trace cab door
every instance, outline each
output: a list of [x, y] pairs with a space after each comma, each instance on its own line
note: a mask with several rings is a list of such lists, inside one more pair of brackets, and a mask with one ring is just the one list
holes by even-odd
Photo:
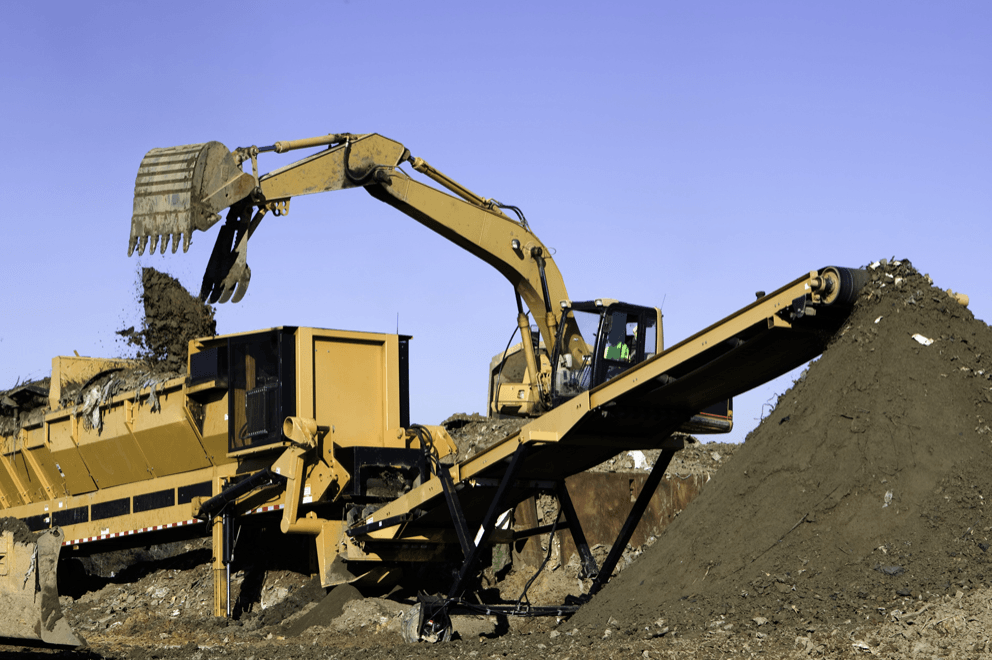
[[619, 303], [615, 303], [605, 308], [603, 312], [594, 355], [592, 381], [593, 388], [618, 376], [633, 366], [654, 355], [657, 344], [657, 313], [655, 309]]

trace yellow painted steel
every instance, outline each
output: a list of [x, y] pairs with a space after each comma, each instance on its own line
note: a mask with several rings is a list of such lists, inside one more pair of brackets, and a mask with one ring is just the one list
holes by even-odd
[[[293, 344], [296, 410], [287, 411], [305, 420], [302, 427], [290, 427], [284, 441], [240, 451], [229, 451], [229, 389], [225, 377], [195, 382], [181, 377], [138, 391], [116, 395], [98, 404], [99, 428], [76, 407], [56, 409], [10, 436], [0, 437], [0, 515], [32, 521], [33, 528], [60, 526], [69, 546], [133, 538], [135, 543], [146, 543], [144, 534], [185, 527], [188, 534], [214, 537], [215, 613], [222, 616], [228, 609], [226, 582], [227, 569], [220, 555], [223, 525], [216, 516], [208, 526], [195, 519], [203, 502], [229, 482], [267, 467], [289, 478], [289, 489], [246, 494], [232, 503], [235, 513], [282, 507], [285, 531], [308, 534], [318, 539], [318, 563], [329, 584], [334, 582], [329, 569], [341, 548], [342, 524], [301, 512], [301, 505], [337, 498], [351, 477], [336, 456], [346, 447], [411, 447], [416, 436], [400, 428], [400, 337], [392, 335], [295, 327], [201, 339], [191, 343], [192, 354], [227, 346], [227, 341], [282, 331]], [[83, 381], [105, 370], [128, 366], [122, 362], [81, 358], [55, 358], [52, 381], [62, 385]], [[442, 456], [454, 451], [454, 444], [443, 430], [435, 429]], [[4, 555], [9, 566], [11, 552]]]
[[[225, 383], [214, 380], [194, 384], [178, 378], [155, 385], [156, 407], [150, 405], [151, 388], [115, 396], [99, 405], [101, 429], [92, 428], [75, 407], [53, 410], [39, 422], [0, 439], [0, 514], [23, 518], [48, 518], [40, 524], [50, 525], [54, 514], [127, 499], [127, 513], [101, 520], [88, 519], [62, 525], [69, 539], [97, 537], [189, 520], [196, 512], [192, 500], [146, 511], [132, 511], [132, 498], [250, 472], [275, 463], [285, 442], [240, 457], [228, 451], [228, 391]], [[298, 409], [292, 412], [315, 420], [331, 429], [318, 448], [324, 460], [307, 460], [304, 487], [317, 498], [336, 495], [349, 476], [333, 456], [344, 446], [408, 447], [410, 440], [400, 427], [399, 338], [394, 335], [302, 328], [290, 330], [298, 366], [296, 386]], [[65, 383], [119, 366], [119, 362], [76, 358], [56, 358], [53, 381]], [[260, 333], [239, 333], [192, 342], [193, 354], [227, 344], [226, 340]], [[274, 507], [283, 503], [281, 496], [267, 504]]]
[[655, 356], [629, 369], [622, 378], [614, 379], [594, 389], [590, 394], [592, 407], [599, 407], [684, 362], [693, 356], [730, 339], [753, 325], [763, 323], [785, 323], [778, 315], [798, 298], [817, 295], [811, 284], [818, 274], [813, 271], [750, 304], [726, 318], [702, 330]]
[[217, 517], [211, 521], [213, 557], [212, 567], [213, 575], [213, 590], [214, 594], [213, 605], [213, 616], [222, 617], [229, 615], [228, 580], [228, 566], [224, 563], [221, 549], [223, 545], [224, 529], [223, 518]]

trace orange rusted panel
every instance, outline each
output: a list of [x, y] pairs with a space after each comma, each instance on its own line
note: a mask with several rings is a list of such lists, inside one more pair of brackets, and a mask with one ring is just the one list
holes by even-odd
[[[627, 473], [583, 472], [567, 478], [566, 484], [588, 543], [592, 548], [598, 544], [612, 546], [647, 478], [647, 473]], [[686, 478], [672, 477], [663, 478], [630, 542], [631, 547], [639, 548], [652, 536], [656, 536], [697, 496], [706, 480], [706, 476], [692, 475]], [[514, 559], [529, 564], [544, 559], [537, 536], [524, 543], [517, 543]], [[515, 517], [518, 529], [533, 517], [534, 500], [530, 499], [518, 505]], [[562, 562], [567, 563], [570, 557], [578, 552], [569, 532], [558, 532], [562, 550]]]

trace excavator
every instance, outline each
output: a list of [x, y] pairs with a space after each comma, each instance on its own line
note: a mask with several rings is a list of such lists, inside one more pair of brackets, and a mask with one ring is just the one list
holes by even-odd
[[[0, 460], [0, 517], [17, 518], [31, 532], [57, 541], [31, 543], [0, 526], [0, 602], [20, 614], [21, 626], [0, 623], [0, 637], [66, 646], [81, 644], [60, 618], [51, 572], [61, 548], [74, 554], [209, 534], [213, 540], [214, 614], [231, 614], [230, 575], [235, 530], [254, 524], [312, 538], [321, 585], [385, 583], [404, 565], [446, 561], [458, 567], [433, 593], [422, 593], [404, 623], [404, 637], [411, 642], [449, 639], [451, 612], [463, 607], [510, 615], [568, 615], [577, 604], [542, 606], [470, 603], [464, 596], [487, 548], [541, 534], [569, 531], [594, 594], [609, 579], [674, 454], [683, 446], [684, 434], [726, 432], [732, 425], [732, 398], [817, 356], [844, 322], [867, 277], [863, 271], [835, 266], [810, 271], [673, 346], [665, 348], [660, 310], [604, 298], [573, 302], [552, 256], [517, 207], [479, 196], [384, 136], [341, 134], [229, 150], [218, 142], [150, 150], [138, 167], [128, 254], [190, 248], [194, 231], [209, 231], [226, 214], [207, 264], [200, 295], [209, 302], [241, 301], [250, 283], [247, 244], [265, 215], [285, 216], [296, 196], [359, 187], [490, 264], [514, 286], [520, 343], [494, 356], [489, 373], [489, 415], [524, 417], [520, 431], [462, 458], [445, 428], [410, 423], [407, 366], [410, 337], [287, 326], [191, 341], [187, 375], [127, 393], [91, 399], [100, 426], [94, 430], [75, 408], [59, 408], [55, 392], [50, 413], [4, 438]], [[596, 563], [564, 480], [626, 450], [660, 449], [660, 455], [603, 563]], [[515, 506], [541, 492], [555, 496], [561, 509], [555, 525], [512, 530], [500, 523]], [[52, 387], [75, 378], [89, 384], [120, 365], [63, 356], [53, 360]], [[259, 155], [319, 147], [318, 152], [259, 176]], [[439, 187], [413, 178], [406, 165]]]

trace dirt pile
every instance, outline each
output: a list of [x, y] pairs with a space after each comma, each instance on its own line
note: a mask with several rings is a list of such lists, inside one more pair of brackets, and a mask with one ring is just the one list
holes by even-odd
[[905, 261], [873, 264], [871, 278], [846, 325], [818, 361], [814, 362], [698, 497], [634, 566], [623, 573], [573, 619], [575, 625], [602, 636], [607, 626], [642, 637], [662, 634], [662, 628], [721, 636], [745, 631], [759, 638], [774, 632], [805, 636], [816, 649], [815, 635], [845, 626], [879, 623], [984, 586], [990, 576], [990, 524], [986, 509], [992, 463], [992, 329]]
[[14, 435], [22, 425], [39, 422], [44, 414], [48, 411], [48, 397], [50, 385], [50, 377], [39, 380], [18, 384], [9, 390], [0, 392], [0, 436], [7, 436]]
[[138, 357], [168, 371], [185, 372], [189, 341], [195, 338], [216, 335], [215, 309], [189, 293], [178, 280], [153, 268], [142, 268], [142, 288], [141, 299], [145, 313], [140, 331], [132, 327], [116, 332], [129, 344], [138, 348]]
[[442, 426], [449, 432], [458, 447], [458, 451], [455, 459], [459, 461], [482, 451], [515, 433], [530, 420], [523, 418], [492, 419], [477, 413], [473, 414], [458, 413], [449, 417], [442, 422]]

